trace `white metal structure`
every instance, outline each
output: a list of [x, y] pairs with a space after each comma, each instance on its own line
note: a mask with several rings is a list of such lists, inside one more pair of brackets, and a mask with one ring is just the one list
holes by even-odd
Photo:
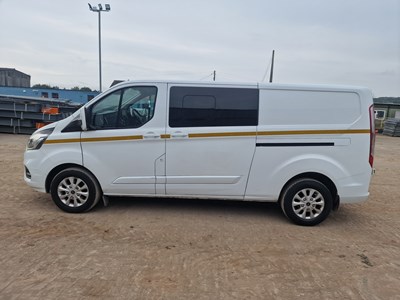
[[375, 131], [373, 125], [374, 115], [372, 95], [368, 89], [359, 87], [264, 84], [247, 84], [161, 81], [151, 82], [122, 82], [98, 96], [68, 118], [40, 129], [31, 136], [25, 155], [25, 181], [36, 190], [51, 193], [54, 202], [66, 212], [84, 212], [95, 206], [102, 196], [138, 196], [231, 199], [251, 201], [279, 201], [285, 215], [299, 225], [315, 225], [324, 220], [340, 203], [352, 203], [366, 200], [372, 171]]

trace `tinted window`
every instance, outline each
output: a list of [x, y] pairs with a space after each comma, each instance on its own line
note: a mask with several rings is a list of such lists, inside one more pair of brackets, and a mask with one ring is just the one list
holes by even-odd
[[203, 127], [226, 126], [254, 126], [258, 124], [258, 104], [259, 94], [258, 89], [232, 88], [187, 87], [172, 87], [170, 90], [169, 127]]
[[97, 102], [90, 107], [89, 119], [90, 129], [104, 129], [127, 128], [136, 128], [140, 127], [146, 123], [152, 118], [154, 114], [157, 89], [156, 87], [131, 87], [115, 91]]

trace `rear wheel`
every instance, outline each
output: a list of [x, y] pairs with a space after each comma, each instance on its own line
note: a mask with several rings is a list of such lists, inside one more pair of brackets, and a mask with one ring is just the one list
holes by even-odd
[[72, 213], [79, 213], [88, 211], [94, 207], [99, 201], [101, 197], [101, 190], [99, 184], [92, 174], [83, 169], [77, 168], [68, 168], [58, 173], [53, 179], [50, 186], [50, 190], [53, 201], [58, 207], [64, 211]]
[[281, 203], [281, 207], [284, 213], [290, 220], [299, 225], [312, 226], [320, 223], [327, 218], [332, 209], [333, 199], [329, 189], [322, 183], [316, 180], [308, 178], [303, 178], [294, 181], [287, 186], [282, 194]]

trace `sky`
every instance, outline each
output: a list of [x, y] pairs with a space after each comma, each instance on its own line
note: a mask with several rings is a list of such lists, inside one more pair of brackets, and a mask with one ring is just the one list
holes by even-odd
[[[275, 50], [274, 82], [308, 84], [339, 84], [365, 86], [371, 89], [376, 97], [387, 96], [400, 97], [400, 0], [282, 0], [278, 1], [264, 0], [140, 0], [107, 0], [107, 2], [90, 2], [94, 5], [109, 3], [112, 11], [101, 14], [103, 91], [113, 80], [170, 79], [212, 81], [212, 71], [216, 69], [216, 81], [261, 82], [269, 67], [272, 49]], [[93, 89], [99, 89], [98, 32], [98, 14], [88, 10], [88, 1], [76, 0], [0, 0], [0, 67], [14, 68], [30, 75], [32, 85], [37, 83], [55, 85], [61, 87], [87, 86]]]

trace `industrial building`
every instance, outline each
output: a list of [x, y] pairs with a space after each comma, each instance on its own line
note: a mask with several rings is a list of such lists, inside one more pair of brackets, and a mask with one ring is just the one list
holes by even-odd
[[31, 88], [31, 76], [13, 68], [0, 68], [0, 96], [15, 96], [30, 97], [50, 99], [58, 99], [81, 104], [87, 103], [89, 101], [99, 94], [98, 92], [94, 91], [71, 90], [65, 89], [43, 88]]
[[15, 69], [13, 68], [0, 68], [0, 86], [9, 87], [22, 87], [29, 88], [30, 86], [30, 82], [31, 76]]
[[49, 88], [32, 88], [30, 84], [31, 76], [12, 68], [0, 68], [0, 132], [30, 134], [39, 128], [49, 123], [60, 120], [70, 115], [83, 104], [89, 101], [100, 93], [93, 91], [72, 90]]
[[8, 87], [0, 86], [0, 95], [14, 96], [31, 97], [50, 99], [56, 99], [68, 101], [81, 104], [87, 103], [89, 101], [100, 93], [96, 91], [83, 91], [79, 90], [57, 89], [36, 88], [32, 88]]

